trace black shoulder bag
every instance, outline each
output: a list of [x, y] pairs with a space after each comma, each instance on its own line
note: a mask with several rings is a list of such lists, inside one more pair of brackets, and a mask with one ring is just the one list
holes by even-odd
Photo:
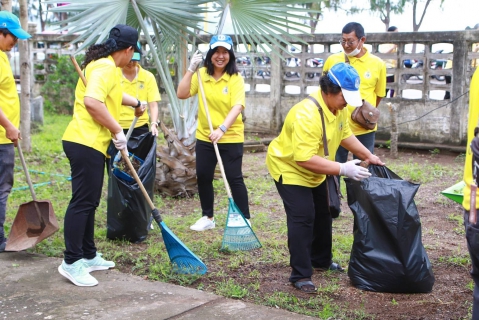
[[[332, 218], [337, 218], [341, 211], [341, 200], [343, 197], [340, 190], [338, 181], [337, 176], [333, 175], [326, 175], [326, 185], [328, 204], [330, 214]], [[323, 131], [323, 143], [324, 153], [327, 158], [329, 155], [325, 125], [323, 112], [321, 107], [316, 99], [311, 96], [306, 97], [315, 103], [321, 116], [322, 125]]]

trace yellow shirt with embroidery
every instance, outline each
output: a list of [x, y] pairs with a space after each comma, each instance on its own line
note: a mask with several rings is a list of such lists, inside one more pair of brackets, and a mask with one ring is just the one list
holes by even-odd
[[[376, 102], [377, 97], [384, 97], [386, 90], [386, 67], [384, 62], [379, 58], [366, 50], [366, 52], [361, 58], [348, 57], [350, 65], [353, 66], [360, 76], [360, 89], [361, 97], [372, 105], [377, 107]], [[344, 52], [339, 52], [328, 57], [323, 67], [323, 71], [328, 71], [334, 64], [341, 62], [345, 62], [345, 56]], [[349, 124], [353, 133], [356, 135], [360, 135], [375, 131], [377, 130], [377, 126], [372, 130], [368, 130], [362, 127], [350, 119]], [[348, 105], [348, 109], [350, 114], [354, 111], [355, 107]]]
[[[138, 71], [137, 75], [133, 81], [129, 81], [123, 74], [121, 68], [117, 68], [118, 72], [118, 76], [121, 80], [121, 85], [124, 92], [136, 98], [141, 101], [152, 102], [156, 102], [161, 100], [161, 98], [155, 77], [152, 73], [144, 69], [138, 64]], [[120, 112], [120, 119], [119, 123], [123, 129], [129, 129], [134, 117], [135, 112], [133, 107], [123, 105]], [[142, 116], [138, 118], [135, 128], [149, 123], [149, 116], [147, 111]]]
[[[267, 168], [272, 177], [278, 182], [281, 175], [283, 184], [294, 185], [298, 185], [308, 187], [315, 187], [322, 183], [325, 179], [325, 175], [315, 173], [297, 165], [296, 161], [308, 161], [315, 155], [324, 157], [323, 138], [323, 132], [321, 116], [315, 103], [309, 99], [305, 99], [291, 108], [286, 117], [280, 135], [271, 142], [268, 148], [266, 159]], [[336, 152], [342, 140], [347, 138], [352, 135], [351, 131], [348, 124], [348, 112], [346, 108], [340, 111], [335, 115], [329, 110], [321, 96], [321, 89], [316, 92], [311, 94], [319, 103], [323, 111], [325, 124], [329, 155], [328, 159], [334, 161]]]
[[[19, 128], [20, 120], [20, 105], [19, 98], [14, 78], [8, 58], [5, 52], [0, 50], [0, 108], [11, 123], [17, 128]], [[0, 144], [9, 144], [13, 143], [10, 139], [6, 138], [6, 131], [4, 127], [0, 125]]]
[[80, 78], [75, 89], [75, 101], [74, 105], [73, 118], [67, 127], [64, 133], [62, 140], [81, 144], [94, 149], [102, 153], [106, 156], [106, 151], [112, 138], [110, 131], [105, 127], [101, 125], [93, 119], [87, 110], [84, 103], [84, 97], [90, 97], [103, 102], [112, 116], [117, 122], [119, 119], [123, 94], [115, 63], [112, 57], [108, 56], [89, 63], [84, 72], [88, 84], [86, 88]]
[[[206, 73], [206, 67], [200, 68], [202, 82], [208, 108], [212, 124], [214, 130], [221, 125], [233, 106], [238, 105], [245, 107], [245, 98], [244, 79], [238, 74], [233, 75], [223, 74], [221, 78], [216, 80], [211, 76]], [[190, 94], [192, 96], [199, 94], [198, 123], [196, 134], [196, 138], [203, 141], [210, 142], [209, 135], [211, 133], [203, 104], [203, 99], [199, 90], [197, 74], [195, 73], [191, 79]], [[242, 115], [240, 114], [232, 125], [228, 129], [218, 143], [240, 143], [244, 142], [244, 124], [242, 120]]]
[[[479, 117], [479, 68], [477, 68], [474, 73], [474, 74], [470, 83], [469, 102], [469, 109], [467, 139], [467, 147], [464, 170], [464, 175], [463, 179], [466, 185], [463, 191], [463, 206], [466, 210], [470, 210], [470, 199], [471, 193], [470, 186], [473, 179], [472, 165], [473, 157], [472, 152], [470, 146], [471, 142], [474, 137], [474, 130], [477, 126]], [[477, 192], [476, 199], [476, 207], [479, 207], [479, 192]]]

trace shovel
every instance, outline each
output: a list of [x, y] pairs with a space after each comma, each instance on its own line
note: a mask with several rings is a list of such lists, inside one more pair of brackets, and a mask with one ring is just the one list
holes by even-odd
[[25, 250], [34, 246], [43, 240], [52, 235], [59, 229], [58, 224], [51, 202], [47, 200], [36, 201], [36, 197], [27, 167], [23, 155], [20, 145], [17, 146], [19, 156], [23, 167], [33, 200], [29, 202], [21, 204], [12, 225], [6, 246], [5, 251], [20, 251]]

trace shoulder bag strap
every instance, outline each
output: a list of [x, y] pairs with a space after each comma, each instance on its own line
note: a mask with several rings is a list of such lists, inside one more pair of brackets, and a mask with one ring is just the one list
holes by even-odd
[[330, 156], [329, 155], [326, 132], [324, 118], [323, 111], [317, 100], [313, 97], [312, 96], [308, 96], [307, 98], [315, 103], [321, 116], [322, 127], [323, 131], [323, 146], [325, 154], [326, 157]]
[[344, 55], [345, 59], [345, 63], [348, 64], [350, 64], [350, 62], [348, 57], [345, 53]]

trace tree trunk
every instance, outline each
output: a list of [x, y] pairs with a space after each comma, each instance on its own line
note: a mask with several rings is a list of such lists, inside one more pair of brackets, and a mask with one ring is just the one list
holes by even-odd
[[0, 0], [1, 6], [1, 10], [3, 11], [7, 11], [11, 12], [12, 10], [12, 1], [10, 0]]
[[[20, 76], [21, 92], [20, 96], [21, 114], [20, 130], [22, 138], [21, 143], [23, 151], [31, 152], [31, 142], [30, 131], [31, 121], [30, 98], [30, 83], [31, 65], [29, 59], [28, 40], [18, 40], [18, 45], [20, 56]], [[28, 31], [28, 13], [27, 0], [20, 0], [20, 21], [23, 29]]]

